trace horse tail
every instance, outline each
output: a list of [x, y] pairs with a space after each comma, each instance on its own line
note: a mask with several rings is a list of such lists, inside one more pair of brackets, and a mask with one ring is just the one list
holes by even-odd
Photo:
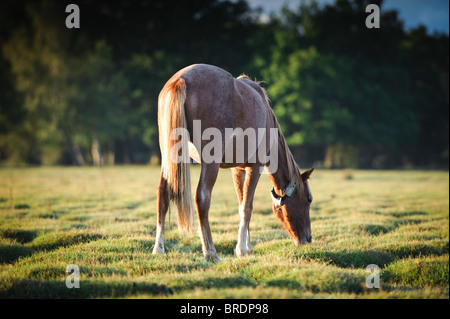
[[[179, 230], [188, 232], [192, 229], [193, 223], [193, 207], [190, 176], [189, 138], [189, 134], [187, 130], [187, 122], [185, 114], [186, 84], [182, 78], [178, 77], [170, 81], [165, 85], [160, 94], [158, 100], [158, 116], [159, 140], [162, 159], [161, 167], [163, 176], [167, 181], [169, 195], [169, 199], [176, 204], [178, 225]], [[178, 154], [181, 147], [181, 156]]]

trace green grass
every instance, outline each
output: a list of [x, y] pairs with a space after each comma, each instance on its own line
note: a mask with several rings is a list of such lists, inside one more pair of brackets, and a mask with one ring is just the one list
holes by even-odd
[[[250, 229], [254, 255], [239, 258], [234, 256], [239, 222], [238, 207], [230, 172], [222, 169], [213, 192], [210, 219], [214, 242], [222, 262], [217, 264], [206, 263], [203, 258], [200, 239], [196, 233], [185, 235], [178, 233], [175, 215], [168, 217], [166, 224], [166, 254], [154, 256], [152, 252], [156, 230], [156, 190], [159, 174], [159, 167], [137, 166], [96, 168], [0, 168], [0, 298], [284, 298], [449, 298], [449, 172], [423, 171], [352, 171], [350, 180], [346, 171], [316, 170], [312, 176], [311, 185], [314, 197], [311, 214], [313, 238], [312, 244], [296, 247], [271, 211], [269, 178], [263, 175], [257, 188]], [[68, 289], [65, 284], [66, 268], [70, 263], [80, 266], [80, 289]], [[370, 263], [380, 266], [380, 289], [368, 289], [365, 284], [368, 273], [365, 269]], [[198, 181], [199, 167], [192, 168], [193, 181]]]

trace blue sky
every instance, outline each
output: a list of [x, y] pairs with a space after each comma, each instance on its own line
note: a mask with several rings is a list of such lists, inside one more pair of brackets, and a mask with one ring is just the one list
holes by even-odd
[[[382, 10], [385, 9], [398, 9], [401, 20], [404, 20], [406, 28], [410, 28], [422, 24], [426, 26], [430, 33], [437, 31], [449, 34], [449, 0], [385, 0]], [[296, 9], [301, 1], [302, 0], [248, 0], [248, 1], [252, 7], [262, 7], [265, 13], [277, 12], [282, 5], [287, 4], [291, 9]], [[334, 3], [334, 0], [315, 0], [321, 4], [325, 4]], [[307, 2], [309, 0], [303, 0]]]

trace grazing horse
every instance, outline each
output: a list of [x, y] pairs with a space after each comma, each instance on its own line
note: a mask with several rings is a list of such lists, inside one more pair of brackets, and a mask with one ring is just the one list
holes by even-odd
[[[172, 76], [160, 92], [158, 100], [158, 116], [159, 140], [162, 157], [161, 175], [157, 192], [157, 234], [153, 253], [164, 253], [164, 224], [170, 201], [176, 205], [179, 229], [189, 231], [193, 224], [193, 203], [194, 201], [198, 215], [203, 253], [206, 261], [220, 262], [213, 242], [208, 217], [210, 207], [212, 190], [220, 168], [230, 168], [239, 203], [240, 224], [237, 245], [235, 251], [237, 256], [243, 256], [254, 252], [250, 241], [249, 228], [255, 190], [261, 174], [265, 170], [273, 184], [271, 192], [273, 211], [297, 245], [312, 241], [309, 213], [312, 195], [307, 181], [314, 168], [301, 173], [287, 145], [276, 118], [270, 106], [265, 90], [245, 75], [235, 78], [225, 70], [214, 66], [203, 64], [195, 64], [182, 69]], [[193, 201], [192, 198], [189, 166], [191, 157], [201, 165], [200, 177]], [[244, 141], [245, 145], [238, 145], [237, 140]], [[277, 134], [268, 134], [269, 129]], [[195, 130], [201, 125], [200, 133]], [[253, 136], [247, 132], [257, 132]], [[211, 143], [214, 136], [215, 143]]]

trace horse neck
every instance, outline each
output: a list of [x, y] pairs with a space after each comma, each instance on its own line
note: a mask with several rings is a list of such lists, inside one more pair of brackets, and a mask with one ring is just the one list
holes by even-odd
[[275, 191], [278, 195], [282, 194], [284, 189], [294, 177], [290, 175], [289, 168], [287, 155], [290, 151], [286, 150], [287, 145], [279, 140], [278, 147], [278, 166], [277, 170], [273, 173], [269, 173], [269, 179], [271, 180], [274, 187]]

